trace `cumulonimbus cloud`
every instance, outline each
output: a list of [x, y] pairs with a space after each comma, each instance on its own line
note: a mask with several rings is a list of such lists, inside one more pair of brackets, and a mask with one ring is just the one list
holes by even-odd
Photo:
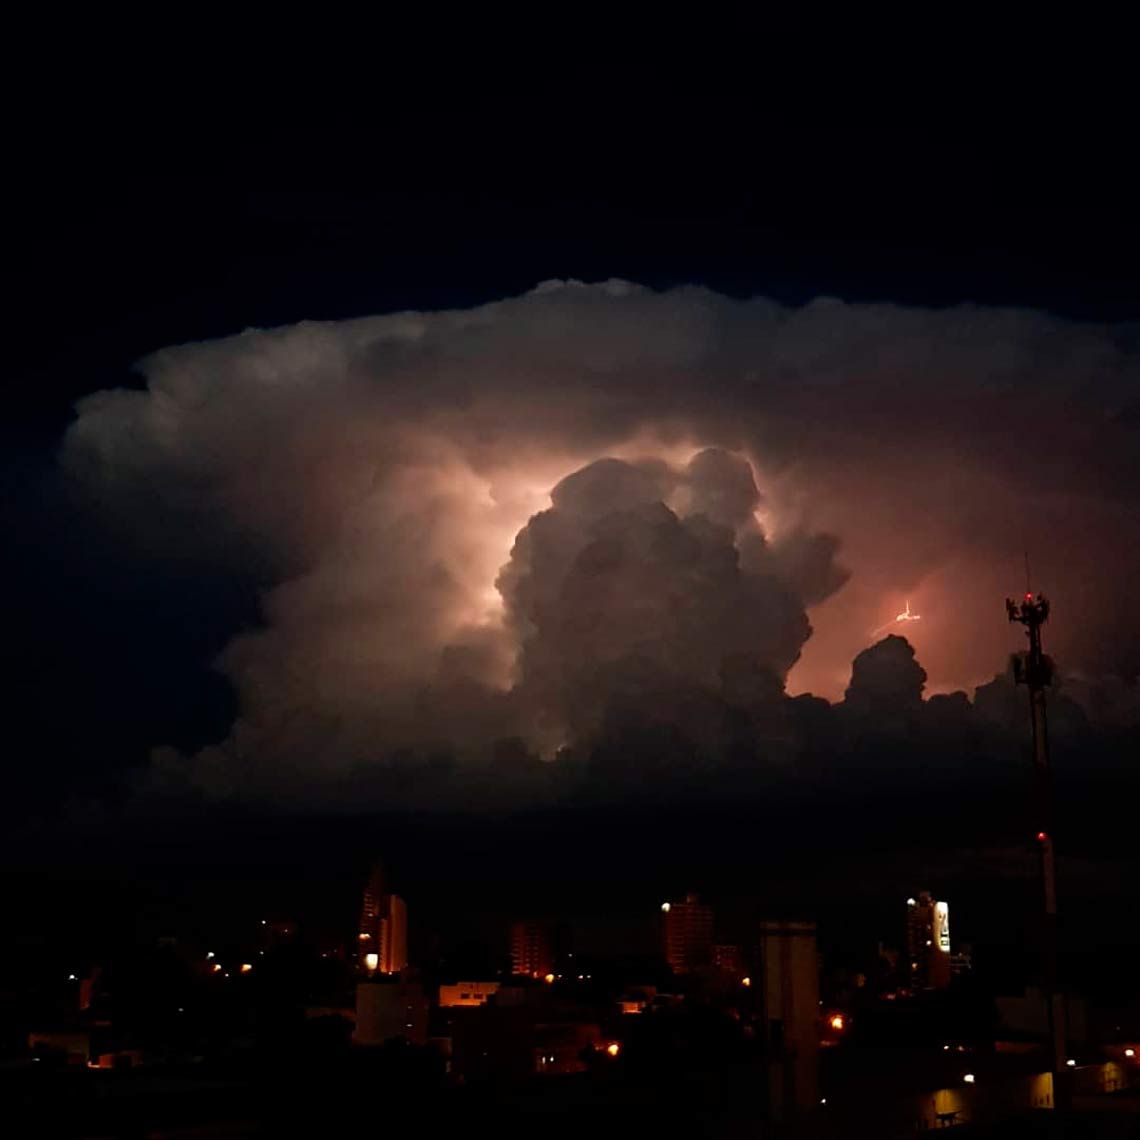
[[1140, 569], [1137, 329], [1069, 323], [1041, 313], [967, 306], [933, 310], [819, 300], [795, 310], [764, 299], [734, 300], [695, 286], [660, 292], [615, 282], [549, 282], [522, 296], [463, 311], [399, 314], [262, 331], [164, 350], [141, 362], [145, 391], [102, 391], [82, 401], [64, 446], [64, 463], [107, 518], [161, 557], [178, 551], [257, 578], [264, 585], [263, 626], [236, 635], [218, 664], [238, 692], [241, 714], [228, 740], [199, 759], [218, 785], [238, 783], [267, 756], [275, 773], [343, 770], [391, 748], [458, 748], [518, 735], [540, 750], [562, 734], [585, 731], [616, 685], [643, 670], [713, 687], [718, 660], [748, 652], [795, 690], [840, 697], [869, 635], [910, 599], [923, 621], [907, 626], [935, 692], [969, 686], [993, 674], [1013, 642], [1002, 620], [1001, 597], [1020, 586], [1023, 549], [1056, 602], [1050, 649], [1085, 674], [1135, 673], [1140, 662], [1107, 635], [1114, 622], [1140, 631], [1140, 602], [1115, 588]]

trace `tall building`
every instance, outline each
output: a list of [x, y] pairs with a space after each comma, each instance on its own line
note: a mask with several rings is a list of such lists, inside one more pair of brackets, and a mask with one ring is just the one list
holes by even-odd
[[553, 954], [549, 930], [544, 924], [532, 921], [519, 921], [512, 925], [510, 933], [510, 949], [513, 974], [535, 978], [542, 978], [553, 972]]
[[818, 1059], [820, 1035], [819, 966], [815, 923], [800, 921], [769, 921], [761, 923], [758, 951], [760, 967], [760, 995], [765, 1038], [770, 1058], [769, 1068], [770, 1094], [774, 1116], [780, 1117], [818, 1104]]
[[360, 963], [368, 973], [397, 974], [407, 966], [407, 920], [405, 903], [399, 896], [386, 892], [382, 870], [377, 864], [371, 871], [363, 893], [358, 935]]
[[713, 917], [712, 908], [700, 902], [698, 895], [690, 893], [681, 901], [670, 901], [662, 904], [663, 922], [663, 952], [668, 965], [677, 973], [685, 973], [710, 965], [712, 957]]
[[951, 951], [948, 903], [934, 900], [929, 892], [923, 891], [915, 898], [907, 898], [906, 946], [911, 989], [941, 989], [949, 985], [951, 977]]

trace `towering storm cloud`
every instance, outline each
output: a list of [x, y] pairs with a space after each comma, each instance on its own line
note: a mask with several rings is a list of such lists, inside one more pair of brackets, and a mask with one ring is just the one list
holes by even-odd
[[[519, 650], [516, 693], [521, 706], [532, 711], [538, 723], [578, 739], [591, 733], [615, 703], [644, 703], [648, 710], [660, 710], [665, 695], [684, 689], [721, 692], [727, 667], [764, 669], [782, 682], [811, 632], [796, 581], [778, 576], [786, 561], [773, 556], [754, 514], [761, 500], [748, 462], [722, 451], [708, 450], [698, 453], [684, 469], [672, 470], [659, 462], [628, 463], [615, 459], [601, 459], [562, 480], [552, 491], [553, 507], [534, 516], [520, 533], [498, 583], [506, 604], [506, 626]], [[843, 573], [830, 567], [831, 578], [838, 586]], [[683, 505], [671, 510], [668, 499]]]
[[927, 692], [972, 687], [997, 672], [1014, 641], [1003, 624], [1002, 597], [1023, 584], [1023, 551], [1030, 550], [1035, 582], [1057, 600], [1049, 650], [1070, 668], [1092, 678], [1140, 671], [1135, 649], [1105, 636], [1113, 619], [1140, 631], [1140, 600], [1115, 588], [1140, 571], [1139, 330], [1068, 323], [1039, 313], [963, 306], [940, 311], [819, 300], [797, 310], [688, 287], [656, 293], [625, 283], [548, 283], [523, 296], [460, 312], [410, 313], [265, 331], [163, 350], [140, 363], [147, 389], [103, 391], [81, 402], [62, 460], [103, 521], [144, 558], [185, 560], [255, 582], [264, 593], [260, 628], [235, 632], [218, 665], [235, 689], [241, 713], [228, 739], [197, 759], [208, 783], [241, 786], [257, 770], [269, 781], [351, 769], [386, 751], [482, 752], [508, 738], [539, 754], [593, 731], [609, 705], [685, 689], [722, 698], [744, 674], [839, 699], [851, 679], [851, 661], [908, 600], [922, 619], [905, 628], [928, 675]]

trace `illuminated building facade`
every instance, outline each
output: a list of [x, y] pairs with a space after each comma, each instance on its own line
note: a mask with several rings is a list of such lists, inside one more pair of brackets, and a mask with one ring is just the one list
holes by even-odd
[[934, 900], [929, 892], [923, 891], [918, 896], [907, 900], [906, 945], [911, 989], [941, 989], [949, 985], [951, 977], [951, 951], [948, 903]]
[[363, 893], [358, 935], [358, 955], [363, 968], [370, 973], [395, 974], [407, 967], [407, 920], [405, 903], [399, 896], [385, 892], [382, 870], [378, 866], [373, 868]]
[[670, 901], [662, 904], [663, 924], [663, 951], [665, 959], [675, 973], [685, 973], [709, 966], [712, 960], [713, 914], [712, 908], [701, 903], [697, 895], [690, 893], [682, 901]]
[[440, 984], [438, 994], [438, 1004], [440, 1008], [459, 1007], [479, 1007], [485, 1005], [488, 999], [500, 990], [500, 983], [496, 981], [463, 981], [452, 984]]
[[532, 921], [519, 921], [512, 925], [510, 933], [510, 948], [513, 975], [542, 978], [553, 972], [553, 955], [549, 930], [544, 924]]

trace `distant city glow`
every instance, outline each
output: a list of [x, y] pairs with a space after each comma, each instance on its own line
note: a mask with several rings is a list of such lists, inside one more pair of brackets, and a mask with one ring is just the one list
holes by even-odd
[[374, 952], [366, 954], [364, 960], [366, 968], [370, 971], [374, 971], [377, 970], [379, 963], [379, 954]]

